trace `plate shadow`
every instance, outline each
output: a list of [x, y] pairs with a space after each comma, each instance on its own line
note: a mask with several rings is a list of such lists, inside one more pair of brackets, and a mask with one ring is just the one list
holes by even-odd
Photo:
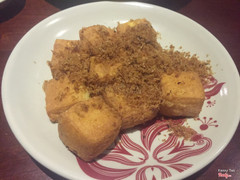
[[[140, 0], [137, 2], [142, 2], [152, 4], [161, 6], [172, 10], [176, 10], [180, 9], [188, 4], [191, 0]], [[97, 1], [98, 0], [44, 0], [47, 2], [60, 9], [65, 9], [74, 6], [87, 3], [94, 2], [99, 2], [99, 0]], [[111, 1], [114, 2], [129, 2], [129, 0], [118, 0], [116, 1]], [[101, 1], [103, 0], [100, 0]]]

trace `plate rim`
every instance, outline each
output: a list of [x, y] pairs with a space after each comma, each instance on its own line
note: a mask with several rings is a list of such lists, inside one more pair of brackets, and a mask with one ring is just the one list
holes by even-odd
[[[67, 11], [71, 11], [74, 9], [82, 8], [88, 6], [93, 6], [106, 4], [119, 5], [117, 4], [129, 6], [130, 5], [137, 6], [139, 5], [148, 6], [167, 11], [168, 12], [174, 13], [179, 16], [186, 18], [189, 22], [189, 20], [202, 28], [212, 36], [220, 44], [227, 54], [231, 60], [231, 68], [234, 69], [234, 74], [239, 77], [239, 73], [233, 60], [231, 56], [223, 45], [214, 35], [201, 25], [195, 21], [188, 17], [175, 11], [159, 6], [147, 3], [137, 2], [132, 1], [126, 2], [99, 1], [101, 2], [94, 2], [77, 5], [55, 13], [48, 17], [42, 20], [30, 29], [18, 42], [12, 51], [7, 61], [3, 72], [2, 79], [2, 84], [1, 91], [3, 108], [6, 119], [9, 125], [11, 130], [15, 137], [21, 145], [26, 151], [28, 153], [41, 164], [57, 174], [65, 177], [72, 178], [67, 174], [65, 172], [61, 172], [57, 170], [57, 168], [53, 166], [55, 164], [48, 164], [49, 162], [44, 161], [41, 156], [30, 146], [26, 143], [26, 139], [20, 138], [21, 131], [14, 126], [14, 121], [11, 120], [13, 116], [9, 112], [9, 105], [6, 98], [7, 90], [7, 79], [9, 74], [9, 70], [11, 66], [15, 62], [13, 58], [14, 54], [21, 44], [23, 42], [24, 42], [31, 33], [43, 24], [50, 20], [55, 18], [62, 14], [66, 13]], [[209, 162], [201, 163], [200, 168], [192, 167], [192, 171], [186, 171], [183, 175], [181, 172], [178, 176], [187, 177], [199, 171], [213, 161], [216, 157], [220, 155], [223, 150], [224, 150], [231, 140], [237, 129], [239, 122], [240, 115], [237, 111], [240, 112], [240, 99], [238, 102], [238, 109], [236, 108], [236, 116], [234, 121], [236, 124], [235, 128], [229, 135], [227, 142], [223, 144], [219, 150], [210, 158]], [[240, 89], [240, 82], [237, 83], [237, 88]], [[239, 92], [238, 95], [239, 97]]]

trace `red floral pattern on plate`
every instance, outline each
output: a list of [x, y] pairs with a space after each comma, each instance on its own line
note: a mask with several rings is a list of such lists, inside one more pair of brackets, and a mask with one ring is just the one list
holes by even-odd
[[[193, 166], [188, 159], [202, 154], [211, 148], [212, 144], [212, 140], [204, 135], [198, 133], [191, 137], [191, 141], [187, 141], [174, 135], [171, 135], [168, 131], [169, 127], [167, 121], [163, 120], [156, 120], [150, 122], [143, 126], [139, 126], [139, 129], [136, 128], [134, 132], [123, 133], [119, 135], [119, 140], [115, 142], [113, 149], [109, 149], [103, 153], [102, 157], [92, 162], [85, 162], [78, 158], [77, 159], [79, 165], [83, 172], [90, 177], [97, 179], [107, 180], [128, 178], [139, 180], [145, 180], [149, 179], [154, 180], [159, 178], [164, 179], [170, 177], [174, 174], [183, 172]], [[216, 100], [210, 101], [211, 98], [219, 93], [224, 83], [219, 83], [214, 77], [210, 77], [209, 82], [205, 87], [205, 95], [207, 102], [207, 107], [215, 106]], [[201, 122], [200, 129], [206, 131], [210, 125], [217, 127], [217, 121], [210, 118], [203, 117], [203, 119], [197, 118]], [[175, 120], [175, 122], [182, 125], [185, 123], [182, 119]]]
[[[225, 83], [226, 82], [218, 83], [218, 81], [212, 76], [208, 78], [209, 82], [210, 83], [208, 83], [204, 86], [205, 92], [205, 99], [207, 99], [207, 100], [211, 98], [213, 96], [217, 95], [220, 91], [222, 87]], [[208, 104], [210, 104], [210, 101], [207, 101]]]
[[[147, 179], [155, 179], [160, 176], [163, 179], [172, 176], [173, 171], [181, 172], [193, 166], [193, 164], [186, 163], [185, 159], [199, 155], [207, 151], [212, 146], [212, 140], [198, 133], [191, 138], [191, 141], [186, 141], [173, 135], [168, 135], [167, 140], [159, 139], [157, 138], [162, 135], [163, 132], [166, 132], [169, 127], [167, 122], [160, 120], [156, 120], [154, 123], [140, 130], [140, 140], [138, 143], [131, 133], [126, 133], [122, 134], [118, 143], [112, 150], [100, 159], [91, 163], [87, 163], [78, 158], [77, 157], [79, 165], [84, 172], [90, 177], [98, 179], [122, 179], [131, 176], [138, 180]], [[182, 120], [175, 120], [181, 122], [182, 124]], [[114, 161], [115, 167], [112, 164]]]
[[203, 131], [208, 129], [210, 125], [211, 126], [218, 127], [217, 122], [215, 119], [214, 121], [212, 117], [211, 117], [207, 119], [207, 117], [202, 117], [204, 118], [197, 118], [195, 119], [199, 121], [203, 124], [200, 125], [200, 130], [202, 130]]

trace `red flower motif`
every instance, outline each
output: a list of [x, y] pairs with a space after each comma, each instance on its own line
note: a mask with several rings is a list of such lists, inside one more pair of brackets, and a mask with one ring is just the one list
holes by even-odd
[[207, 120], [207, 117], [203, 117], [202, 119], [199, 118], [195, 119], [199, 121], [203, 124], [200, 125], [200, 129], [203, 131], [208, 129], [210, 125], [211, 126], [218, 127], [217, 123], [216, 125], [217, 121], [215, 119], [214, 121], [212, 117]]
[[[166, 134], [169, 127], [166, 121], [158, 120], [146, 127], [142, 127], [140, 131], [136, 131], [133, 133], [125, 133], [120, 136], [120, 139], [115, 148], [100, 159], [90, 163], [87, 163], [77, 158], [79, 165], [83, 172], [92, 178], [108, 180], [109, 179], [121, 179], [129, 177], [139, 180], [150, 179], [158, 179], [155, 177], [160, 177], [163, 179], [172, 176], [173, 171], [181, 173], [191, 167], [192, 167], [192, 164], [184, 162], [187, 158], [199, 155], [208, 150], [212, 144], [211, 139], [198, 134], [193, 136], [191, 141], [186, 141], [173, 135], [167, 137], [166, 141], [162, 142], [159, 138], [161, 138], [163, 133]], [[183, 120], [180, 120], [175, 122], [182, 124]]]
[[211, 107], [215, 105], [216, 104], [216, 100], [210, 101], [211, 100], [207, 101], [207, 107]]
[[209, 83], [204, 86], [205, 92], [205, 97], [206, 99], [210, 99], [211, 97], [216, 95], [217, 94], [218, 94], [222, 87], [225, 83], [226, 82], [218, 83], [218, 81], [212, 76], [207, 79], [209, 79]]

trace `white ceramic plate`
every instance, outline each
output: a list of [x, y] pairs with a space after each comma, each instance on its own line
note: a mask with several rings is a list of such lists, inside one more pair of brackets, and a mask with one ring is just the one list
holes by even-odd
[[[207, 165], [224, 149], [231, 139], [238, 125], [240, 108], [240, 89], [238, 72], [229, 54], [216, 38], [200, 25], [186, 17], [175, 12], [157, 6], [141, 3], [130, 2], [126, 3], [114, 2], [99, 2], [74, 7], [55, 14], [44, 20], [31, 29], [19, 42], [10, 56], [4, 72], [2, 84], [2, 97], [4, 109], [9, 124], [16, 137], [29, 154], [42, 164], [51, 170], [69, 179], [85, 179], [98, 178], [103, 179], [124, 178], [128, 179], [157, 178], [181, 179], [190, 175]], [[189, 119], [188, 123], [199, 133], [191, 143], [176, 137], [170, 137], [165, 125], [156, 123], [141, 131], [136, 131], [123, 136], [121, 144], [116, 146], [112, 152], [96, 163], [89, 164], [81, 161], [77, 161], [75, 156], [67, 150], [58, 137], [57, 125], [50, 122], [45, 110], [45, 97], [42, 88], [43, 81], [51, 78], [51, 73], [46, 61], [51, 59], [51, 52], [55, 39], [59, 38], [66, 39], [78, 39], [78, 31], [83, 27], [98, 24], [114, 27], [120, 22], [138, 18], [145, 18], [149, 20], [157, 31], [162, 34], [159, 42], [164, 46], [172, 44], [178, 47], [182, 46], [183, 50], [195, 53], [202, 59], [211, 59], [212, 66], [215, 73], [214, 78], [206, 89], [206, 101], [198, 120]], [[161, 131], [161, 135], [156, 134]]]

